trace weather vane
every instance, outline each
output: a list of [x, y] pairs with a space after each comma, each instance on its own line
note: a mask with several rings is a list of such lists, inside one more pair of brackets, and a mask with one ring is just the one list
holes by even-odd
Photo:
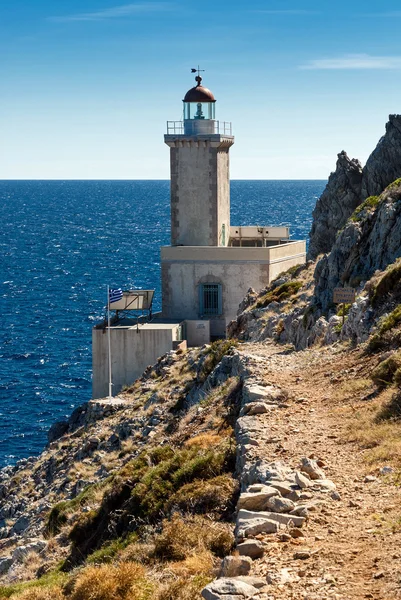
[[200, 75], [201, 72], [205, 72], [205, 70], [200, 69], [199, 64], [197, 68], [191, 68], [191, 73], [196, 73], [197, 71], [197, 75], [195, 78], [198, 84], [198, 86], [201, 84], [202, 78]]

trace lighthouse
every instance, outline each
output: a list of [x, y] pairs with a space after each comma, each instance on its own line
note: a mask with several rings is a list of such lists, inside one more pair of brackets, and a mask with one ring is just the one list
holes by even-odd
[[234, 142], [234, 138], [231, 133], [231, 124], [218, 122], [215, 117], [216, 107], [216, 100], [212, 92], [202, 85], [202, 77], [198, 74], [195, 79], [197, 84], [186, 93], [183, 102], [183, 120], [179, 122], [168, 122], [167, 133], [164, 139], [170, 150], [171, 198], [171, 246], [227, 246], [230, 226], [230, 198], [229, 151]]
[[239, 306], [249, 289], [262, 290], [280, 273], [295, 265], [304, 264], [306, 257], [306, 241], [291, 241], [288, 226], [253, 225], [239, 226], [230, 224], [230, 191], [229, 152], [234, 143], [231, 123], [216, 119], [216, 98], [208, 88], [203, 85], [199, 69], [194, 86], [184, 94], [181, 121], [168, 121], [164, 140], [170, 151], [171, 197], [171, 244], [161, 248], [162, 313], [152, 314], [151, 306], [154, 290], [125, 290], [120, 304], [113, 304], [116, 312], [108, 329], [109, 336], [104, 335], [107, 323], [103, 322], [94, 327], [92, 338], [93, 368], [93, 399], [105, 396], [109, 388], [109, 372], [113, 375], [113, 390], [116, 394], [125, 385], [129, 385], [163, 354], [174, 349], [200, 345], [225, 336], [228, 323], [235, 318]]
[[164, 318], [191, 321], [205, 321], [205, 326], [210, 332], [211, 339], [225, 336], [226, 326], [236, 315], [240, 303], [250, 287], [259, 290], [266, 286], [278, 273], [305, 261], [305, 241], [296, 243], [290, 240], [288, 227], [254, 226], [232, 226], [230, 222], [230, 189], [229, 152], [234, 143], [231, 123], [216, 119], [216, 99], [212, 91], [204, 86], [198, 69], [195, 86], [188, 90], [183, 99], [183, 120], [178, 122], [168, 121], [164, 140], [170, 150], [171, 198], [171, 246], [161, 248], [162, 284], [162, 313]]

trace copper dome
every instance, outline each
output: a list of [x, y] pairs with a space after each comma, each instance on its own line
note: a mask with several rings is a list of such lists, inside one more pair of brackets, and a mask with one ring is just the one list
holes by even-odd
[[202, 86], [201, 83], [202, 79], [199, 75], [195, 78], [198, 83], [195, 87], [191, 88], [186, 94], [183, 101], [186, 102], [216, 102], [213, 93], [209, 89]]

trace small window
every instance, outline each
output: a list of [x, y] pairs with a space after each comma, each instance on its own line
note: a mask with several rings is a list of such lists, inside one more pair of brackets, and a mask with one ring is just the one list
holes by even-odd
[[222, 286], [219, 284], [201, 284], [199, 287], [199, 308], [200, 316], [217, 316], [222, 314]]

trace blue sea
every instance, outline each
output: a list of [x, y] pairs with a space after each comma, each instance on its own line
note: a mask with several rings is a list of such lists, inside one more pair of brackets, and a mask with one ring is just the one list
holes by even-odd
[[[107, 285], [125, 288], [156, 288], [155, 309], [160, 308], [160, 277], [159, 246], [170, 244], [169, 181], [0, 181], [1, 230], [0, 301], [2, 325], [0, 331], [0, 466], [15, 463], [18, 459], [39, 454], [46, 442], [46, 433], [52, 422], [65, 418], [78, 405], [91, 397], [91, 328], [104, 314]], [[231, 181], [232, 224], [237, 225], [267, 225], [290, 224], [293, 239], [305, 239], [310, 229], [312, 210], [325, 185], [325, 181]]]

